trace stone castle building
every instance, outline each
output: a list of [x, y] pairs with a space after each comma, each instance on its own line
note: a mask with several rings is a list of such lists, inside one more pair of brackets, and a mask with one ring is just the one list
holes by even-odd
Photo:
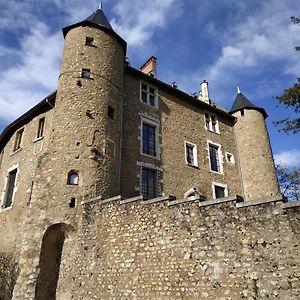
[[11, 294], [14, 299], [249, 299], [299, 299], [300, 286], [299, 259], [299, 203], [285, 203], [278, 186], [269, 138], [265, 123], [267, 114], [263, 108], [256, 107], [239, 91], [229, 113], [209, 99], [208, 82], [202, 81], [200, 95], [189, 95], [179, 90], [175, 84], [169, 85], [156, 78], [156, 57], [151, 57], [138, 71], [125, 60], [127, 43], [112, 29], [102, 10], [99, 9], [84, 21], [63, 28], [65, 43], [57, 91], [51, 94], [7, 127], [0, 136], [0, 222], [1, 254], [11, 254], [17, 265], [10, 289], [2, 284], [3, 295]]

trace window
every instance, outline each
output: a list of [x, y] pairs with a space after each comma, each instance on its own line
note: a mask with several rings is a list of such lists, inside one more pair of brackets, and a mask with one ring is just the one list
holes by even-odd
[[185, 142], [185, 159], [187, 164], [190, 165], [194, 166], [198, 166], [197, 157], [197, 149], [196, 145], [188, 142]]
[[209, 152], [210, 166], [210, 170], [215, 172], [222, 173], [221, 156], [221, 154], [220, 145], [213, 144], [209, 143]]
[[40, 119], [39, 120], [38, 129], [37, 133], [37, 137], [35, 138], [39, 138], [43, 137], [44, 129], [45, 119], [44, 117]]
[[21, 149], [21, 143], [24, 130], [24, 128], [20, 129], [18, 132], [17, 130], [15, 142], [13, 150], [14, 152], [20, 149]]
[[113, 108], [110, 106], [108, 106], [108, 111], [107, 112], [108, 116], [110, 119], [114, 119], [114, 110], [115, 112], [114, 108]]
[[8, 179], [7, 183], [6, 190], [4, 198], [3, 207], [6, 208], [11, 206], [12, 204], [12, 202], [15, 186], [17, 171], [17, 169], [13, 169], [15, 170], [10, 171], [8, 175]]
[[141, 101], [152, 106], [157, 106], [157, 91], [155, 88], [148, 85], [144, 83], [141, 83]]
[[213, 194], [213, 198], [216, 199], [226, 197], [228, 196], [228, 190], [226, 185], [218, 183], [214, 183], [212, 184]]
[[71, 171], [68, 173], [68, 177], [67, 184], [70, 185], [78, 185], [79, 183], [79, 177], [77, 172], [75, 171]]
[[142, 181], [141, 192], [144, 198], [145, 199], [149, 199], [154, 198], [158, 196], [158, 183], [157, 172], [156, 170], [142, 167]]
[[148, 124], [147, 123], [143, 123], [142, 126], [142, 153], [153, 156], [156, 156], [156, 137], [155, 130], [156, 132], [156, 127]]
[[90, 46], [95, 46], [93, 44], [94, 38], [90, 37], [86, 37], [86, 40], [85, 45]]
[[235, 160], [233, 154], [226, 152], [226, 160], [228, 163], [235, 164]]
[[91, 78], [91, 74], [90, 69], [82, 69], [81, 76], [83, 78]]
[[212, 114], [205, 113], [205, 128], [210, 131], [217, 133], [219, 133], [219, 126], [217, 118], [215, 115], [210, 115]]

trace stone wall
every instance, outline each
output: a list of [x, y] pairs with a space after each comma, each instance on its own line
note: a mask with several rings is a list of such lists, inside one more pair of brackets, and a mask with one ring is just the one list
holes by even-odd
[[63, 252], [57, 291], [57, 299], [221, 299], [300, 299], [299, 247], [299, 203], [286, 204], [273, 198], [251, 204], [245, 203], [237, 203], [235, 196], [214, 201], [169, 201], [165, 198], [158, 202], [137, 200], [132, 202], [116, 200], [106, 203], [94, 201], [83, 204], [83, 214], [81, 223], [75, 238], [71, 236], [71, 243], [66, 240]]

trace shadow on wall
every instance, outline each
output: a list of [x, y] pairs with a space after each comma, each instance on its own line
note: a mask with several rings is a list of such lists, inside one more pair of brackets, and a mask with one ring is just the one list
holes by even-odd
[[72, 230], [71, 226], [63, 223], [59, 223], [50, 226], [44, 234], [42, 244], [39, 263], [40, 271], [38, 276], [36, 285], [35, 296], [37, 300], [51, 300], [56, 299], [56, 291], [59, 274], [62, 252], [65, 239], [67, 232]]

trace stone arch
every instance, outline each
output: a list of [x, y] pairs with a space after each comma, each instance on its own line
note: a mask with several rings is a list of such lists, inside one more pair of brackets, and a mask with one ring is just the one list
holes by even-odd
[[72, 226], [62, 223], [58, 223], [52, 225], [48, 227], [43, 236], [42, 244], [41, 248], [39, 264], [40, 270], [37, 278], [36, 285], [35, 296], [37, 300], [51, 300], [56, 299], [56, 291], [62, 254], [63, 246], [67, 233], [73, 231]]

